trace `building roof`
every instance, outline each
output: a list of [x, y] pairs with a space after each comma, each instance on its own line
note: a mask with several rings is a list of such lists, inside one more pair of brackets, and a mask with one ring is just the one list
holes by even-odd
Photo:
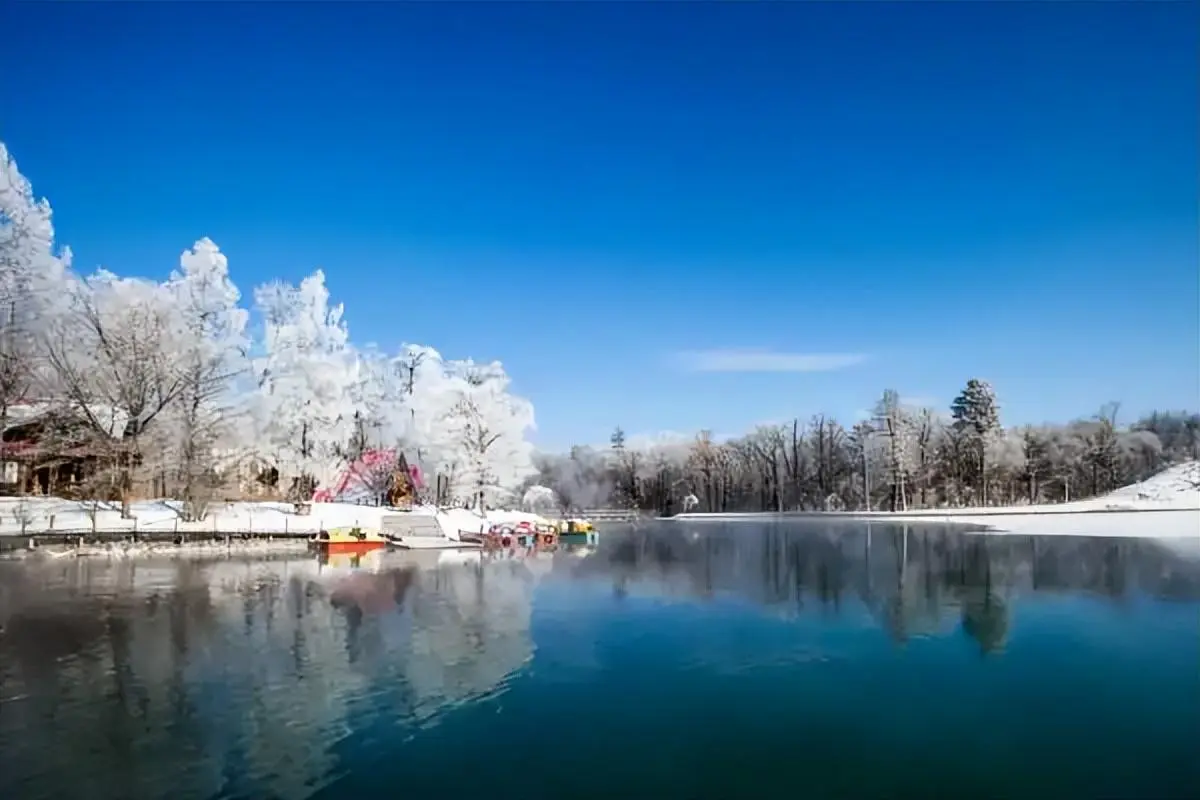
[[93, 421], [109, 436], [118, 440], [123, 438], [129, 419], [129, 414], [120, 409], [104, 404], [87, 404], [88, 416], [72, 405], [47, 402], [34, 402], [11, 405], [7, 410], [3, 431], [22, 426], [57, 413], [62, 414], [73, 414], [89, 424]]

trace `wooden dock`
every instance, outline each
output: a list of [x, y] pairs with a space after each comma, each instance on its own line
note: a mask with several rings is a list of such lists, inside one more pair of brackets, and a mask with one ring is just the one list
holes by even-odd
[[166, 531], [149, 531], [137, 532], [82, 529], [78, 530], [47, 531], [32, 533], [10, 533], [0, 534], [0, 553], [44, 547], [56, 547], [73, 546], [80, 547], [115, 544], [179, 544], [234, 545], [251, 542], [262, 543], [274, 541], [287, 542], [309, 542], [317, 535], [311, 532], [286, 533], [277, 532], [221, 531], [182, 532]]

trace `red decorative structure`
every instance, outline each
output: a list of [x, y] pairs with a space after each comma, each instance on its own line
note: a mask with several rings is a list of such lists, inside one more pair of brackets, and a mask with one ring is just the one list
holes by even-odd
[[312, 495], [315, 502], [385, 503], [397, 507], [411, 506], [416, 492], [425, 486], [419, 466], [408, 464], [403, 453], [391, 448], [385, 449], [369, 449], [348, 465], [338, 476], [331, 487], [319, 489]]

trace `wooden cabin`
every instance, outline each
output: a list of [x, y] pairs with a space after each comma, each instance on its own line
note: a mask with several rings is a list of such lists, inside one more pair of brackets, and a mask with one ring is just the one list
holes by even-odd
[[[0, 495], [31, 495], [78, 496], [86, 492], [108, 494], [94, 482], [119, 457], [123, 447], [119, 439], [95, 432], [86, 421], [64, 409], [46, 406], [14, 406], [5, 417], [0, 436]], [[110, 482], [115, 482], [115, 476], [110, 475]]]

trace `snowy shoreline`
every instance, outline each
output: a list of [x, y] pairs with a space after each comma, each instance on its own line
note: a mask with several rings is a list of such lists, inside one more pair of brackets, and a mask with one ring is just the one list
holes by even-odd
[[698, 522], [708, 521], [803, 520], [898, 523], [929, 523], [979, 526], [986, 529], [978, 532], [1038, 535], [1123, 536], [1138, 538], [1200, 538], [1200, 508], [1044, 510], [1034, 507], [1017, 509], [994, 509], [983, 511], [860, 512], [779, 512], [682, 514], [661, 519], [665, 521]]
[[1098, 536], [1195, 541], [1200, 549], [1200, 463], [1193, 461], [1171, 467], [1144, 481], [1095, 498], [1055, 505], [926, 509], [907, 511], [872, 511], [721, 513], [680, 514], [669, 519], [690, 522], [708, 521], [817, 519], [868, 522], [953, 524], [977, 527], [976, 532], [989, 534]]
[[[179, 543], [169, 542], [136, 542], [122, 541], [73, 543], [73, 537], [64, 536], [62, 542], [47, 543], [43, 541], [33, 548], [22, 545], [10, 549], [0, 547], [0, 559], [13, 560], [55, 560], [63, 558], [137, 559], [213, 557], [257, 557], [299, 555], [309, 553], [308, 539], [263, 539], [224, 541], [218, 538]], [[0, 542], [20, 543], [28, 537], [0, 535]]]

